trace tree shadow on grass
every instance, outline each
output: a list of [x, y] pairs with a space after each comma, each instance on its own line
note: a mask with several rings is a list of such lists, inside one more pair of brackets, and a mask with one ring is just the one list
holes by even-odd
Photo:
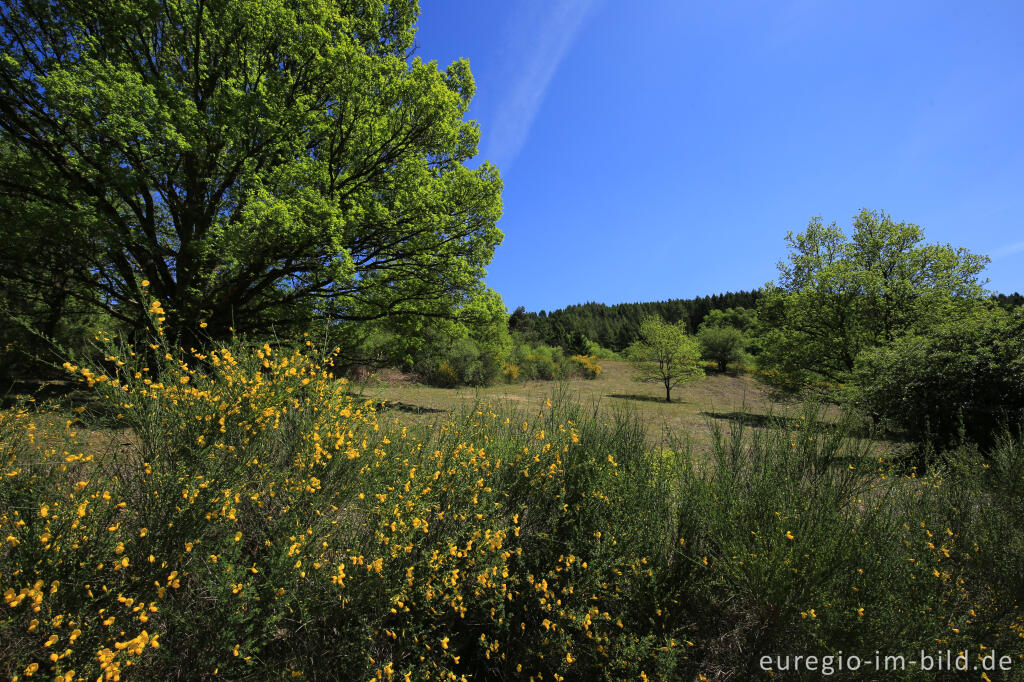
[[666, 403], [663, 397], [638, 394], [608, 394], [608, 398], [614, 398], [628, 400], [666, 404], [673, 404], [675, 405], [686, 404], [686, 402], [678, 399], [673, 399], [670, 403]]
[[426, 407], [397, 401], [387, 401], [378, 403], [374, 406], [378, 411], [382, 412], [390, 410], [396, 410], [402, 412], [414, 414], [443, 413], [447, 411], [443, 409]]
[[[800, 416], [786, 416], [775, 414], [762, 414], [739, 411], [725, 412], [703, 411], [699, 413], [706, 418], [733, 422], [747, 426], [759, 428], [783, 428], [792, 430], [807, 426]], [[866, 433], [851, 430], [851, 424], [840, 421], [833, 423], [826, 421], [818, 421], [816, 427], [824, 431], [834, 432], [838, 430], [846, 430], [851, 437], [868, 437]]]
[[701, 411], [701, 415], [707, 418], [735, 422], [747, 426], [761, 428], [772, 426], [784, 426], [788, 428], [795, 428], [800, 422], [800, 418], [788, 417], [776, 415], [758, 414], [740, 411], [723, 412]]

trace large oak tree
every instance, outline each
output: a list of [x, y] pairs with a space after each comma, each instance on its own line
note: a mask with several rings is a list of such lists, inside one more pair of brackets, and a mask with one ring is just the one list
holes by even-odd
[[475, 86], [466, 61], [456, 61], [443, 70], [413, 57], [416, 0], [377, 2], [370, 0], [116, 0], [112, 2], [17, 0], [0, 4], [0, 275], [45, 295], [58, 279], [64, 295], [85, 300], [138, 330], [148, 325], [146, 296], [162, 300], [171, 333], [187, 342], [205, 321], [209, 335], [301, 327], [315, 314], [339, 320], [366, 320], [405, 315], [447, 316], [481, 289], [483, 270], [500, 240], [501, 182], [496, 168], [485, 162], [474, 170], [464, 165], [477, 153], [478, 127], [465, 118]]
[[768, 284], [757, 306], [764, 350], [758, 361], [783, 388], [798, 389], [818, 379], [837, 384], [846, 380], [854, 368], [857, 357], [863, 350], [889, 344], [906, 333], [918, 333], [978, 302], [985, 291], [979, 277], [989, 258], [947, 245], [925, 243], [923, 230], [915, 224], [895, 221], [887, 214], [864, 209], [853, 220], [853, 232], [848, 238], [836, 223], [825, 226], [819, 217], [811, 220], [805, 232], [787, 235], [788, 259], [779, 263], [779, 280]]

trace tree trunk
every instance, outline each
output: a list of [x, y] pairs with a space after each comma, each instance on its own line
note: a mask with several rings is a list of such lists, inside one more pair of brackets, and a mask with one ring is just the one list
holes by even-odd
[[665, 397], [666, 402], [671, 402], [670, 393], [671, 388], [669, 383], [667, 381], [665, 384], [666, 395], [666, 399]]

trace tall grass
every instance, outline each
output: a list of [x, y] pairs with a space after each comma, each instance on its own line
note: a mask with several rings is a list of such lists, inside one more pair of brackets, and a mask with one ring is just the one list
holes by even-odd
[[68, 367], [107, 399], [104, 412], [124, 424], [127, 446], [102, 450], [82, 443], [89, 412], [57, 426], [38, 410], [19, 408], [0, 415], [0, 672], [10, 677], [183, 679], [303, 677], [313, 679], [747, 679], [764, 675], [759, 659], [765, 654], [912, 653], [918, 650], [995, 648], [1022, 666], [1021, 562], [1024, 552], [1021, 440], [1007, 437], [985, 467], [965, 450], [955, 464], [920, 478], [888, 470], [850, 430], [827, 423], [811, 410], [800, 419], [716, 433], [709, 451], [648, 450], [643, 422], [629, 411], [607, 418], [560, 393], [526, 411], [485, 405], [417, 430], [353, 397], [331, 371], [331, 361], [309, 344], [292, 351], [233, 347], [185, 357], [161, 348], [148, 360], [110, 350], [104, 370]]

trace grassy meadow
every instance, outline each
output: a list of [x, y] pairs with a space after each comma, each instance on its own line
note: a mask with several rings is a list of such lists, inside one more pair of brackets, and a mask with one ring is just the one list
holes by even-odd
[[[677, 438], [684, 436], [707, 446], [714, 428], [728, 429], [730, 424], [741, 421], [750, 426], [764, 425], [773, 417], [798, 416], [802, 406], [797, 402], [784, 403], [773, 400], [765, 386], [744, 372], [718, 373], [709, 368], [708, 376], [674, 388], [671, 404], [664, 401], [664, 389], [660, 383], [634, 381], [634, 369], [626, 361], [601, 359], [602, 372], [594, 380], [575, 377], [557, 381], [533, 380], [482, 387], [438, 388], [419, 383], [407, 375], [385, 370], [353, 382], [352, 391], [361, 397], [383, 403], [389, 414], [400, 413], [403, 420], [415, 423], [427, 423], [451, 412], [464, 412], [479, 403], [515, 410], [530, 410], [555, 393], [566, 393], [581, 405], [594, 409], [607, 420], [622, 411], [633, 412], [643, 421], [649, 442], [654, 446], [662, 444], [668, 433]], [[835, 418], [839, 412], [834, 409], [826, 411], [829, 418]]]
[[[986, 461], [921, 474], [894, 468], [836, 414], [793, 404], [786, 419], [768, 417], [769, 402], [745, 377], [711, 376], [679, 391], [679, 403], [659, 405], [655, 388], [628, 383], [628, 369], [615, 363], [596, 381], [524, 384], [475, 394], [396, 383], [356, 389], [331, 373], [331, 358], [310, 346], [222, 348], [184, 358], [160, 348], [147, 360], [111, 350], [102, 367], [66, 367], [96, 399], [78, 407], [22, 403], [0, 417], [0, 609], [0, 670], [9, 679], [338, 679], [395, 680], [460, 679], [736, 679], [805, 677], [761, 664], [761, 655], [813, 655], [835, 667], [838, 655], [955, 650], [979, 661], [993, 650], [1024, 666], [1020, 529], [1022, 445], [1009, 439]], [[909, 665], [895, 679], [934, 679]], [[855, 672], [836, 670], [838, 678], [863, 679]], [[749, 418], [729, 417], [746, 405]]]

